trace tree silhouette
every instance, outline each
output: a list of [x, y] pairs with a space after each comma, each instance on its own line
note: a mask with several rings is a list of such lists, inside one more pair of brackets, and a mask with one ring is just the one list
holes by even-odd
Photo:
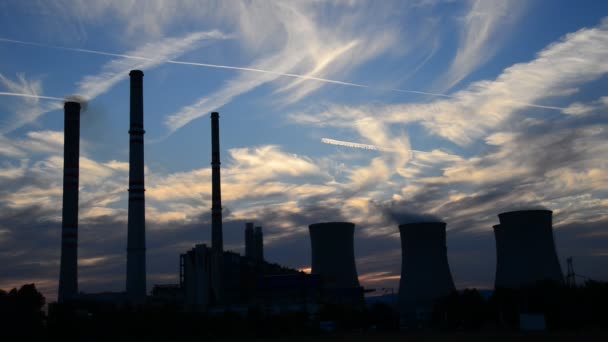
[[14, 288], [8, 292], [0, 290], [0, 327], [3, 334], [12, 335], [29, 336], [42, 333], [44, 326], [44, 312], [41, 310], [46, 302], [44, 296], [36, 289], [34, 284], [25, 284], [18, 289]]

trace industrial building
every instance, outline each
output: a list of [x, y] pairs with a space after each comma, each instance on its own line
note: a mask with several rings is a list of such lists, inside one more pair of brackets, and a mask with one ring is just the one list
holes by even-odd
[[[247, 222], [245, 229], [245, 257], [223, 249], [220, 161], [219, 114], [215, 112], [211, 114], [212, 168], [212, 243], [211, 248], [204, 244], [197, 244], [190, 250], [180, 256], [180, 288], [183, 294], [183, 308], [188, 311], [205, 312], [214, 309], [230, 309], [256, 307], [272, 311], [291, 310], [295, 307], [306, 308], [309, 300], [315, 297], [318, 282], [310, 280], [310, 276], [296, 270], [265, 262], [263, 250], [263, 233], [261, 225], [254, 228], [253, 222]], [[295, 285], [296, 292], [285, 288], [285, 284]]]
[[398, 300], [399, 310], [402, 318], [424, 318], [430, 314], [436, 301], [440, 298], [450, 294], [455, 288], [447, 258], [446, 235], [446, 224], [442, 222], [419, 222], [399, 225], [402, 253], [402, 261]]
[[553, 236], [552, 217], [552, 210], [522, 210], [502, 213], [498, 215], [500, 224], [493, 227], [496, 241], [496, 265], [495, 288], [510, 288], [517, 289], [535, 285], [537, 282], [547, 280], [563, 283], [563, 275], [557, 255]]

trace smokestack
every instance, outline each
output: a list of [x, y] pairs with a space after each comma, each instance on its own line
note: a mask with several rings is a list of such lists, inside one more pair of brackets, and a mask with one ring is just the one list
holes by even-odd
[[552, 210], [523, 210], [498, 214], [501, 224], [494, 226], [496, 244], [497, 258], [495, 288], [520, 288], [535, 285], [537, 281], [550, 280], [562, 283], [564, 279], [555, 248], [552, 225]]
[[255, 259], [259, 262], [263, 262], [264, 258], [264, 254], [263, 237], [262, 227], [258, 226], [259, 227], [255, 227], [254, 236], [254, 249]]
[[323, 282], [323, 288], [342, 289], [351, 289], [360, 287], [357, 274], [354, 255], [354, 224], [349, 222], [328, 222], [324, 223], [318, 223], [309, 225], [309, 231], [311, 240], [312, 258], [312, 265], [311, 273], [320, 275]]
[[402, 251], [402, 262], [399, 292], [399, 309], [402, 315], [407, 315], [418, 310], [431, 310], [433, 305], [436, 300], [451, 293], [455, 288], [448, 263], [446, 241], [446, 224], [442, 222], [421, 222], [399, 225]]
[[254, 233], [253, 222], [248, 222], [246, 223], [245, 236], [245, 256], [251, 259], [252, 261], [254, 258]]
[[128, 225], [127, 268], [126, 282], [127, 294], [131, 301], [138, 303], [144, 303], [146, 296], [146, 253], [145, 230], [144, 157], [144, 139], [143, 110], [143, 71], [133, 69], [130, 73], [130, 139], [129, 182]]
[[78, 293], [77, 262], [78, 222], [78, 198], [79, 176], [79, 149], [80, 127], [80, 104], [76, 102], [66, 102], [64, 105], [64, 153], [63, 186], [62, 229], [60, 271], [58, 295], [58, 302], [63, 302], [68, 300]]
[[212, 250], [222, 253], [223, 249], [222, 217], [221, 194], [220, 162], [220, 148], [219, 125], [219, 113], [215, 112], [211, 113], [212, 131], [212, 181]]
[[223, 266], [223, 243], [222, 220], [221, 191], [220, 164], [220, 148], [219, 125], [219, 112], [211, 112], [212, 163], [212, 228], [212, 256], [213, 260], [212, 265], [212, 287], [215, 294], [216, 303], [222, 303], [222, 288]]

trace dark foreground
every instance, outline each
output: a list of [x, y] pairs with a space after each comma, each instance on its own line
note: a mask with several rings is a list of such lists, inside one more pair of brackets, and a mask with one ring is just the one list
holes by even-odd
[[[142, 338], [141, 341], [151, 341], [160, 340], [182, 341], [186, 342], [193, 341], [245, 341], [268, 342], [311, 342], [316, 341], [327, 342], [340, 341], [357, 342], [361, 341], [396, 342], [402, 342], [409, 341], [413, 342], [452, 341], [465, 341], [469, 342], [486, 341], [498, 342], [505, 341], [608, 341], [608, 333], [601, 332], [595, 333], [590, 332], [582, 333], [508, 333], [490, 332], [486, 333], [480, 332], [446, 333], [433, 332], [423, 333], [418, 332], [416, 333], [379, 333], [357, 334], [348, 333], [312, 336], [297, 336], [262, 338], [220, 338], [186, 337], [166, 339], [158, 339]], [[120, 339], [113, 338], [106, 341], [140, 341], [139, 339], [128, 338]]]

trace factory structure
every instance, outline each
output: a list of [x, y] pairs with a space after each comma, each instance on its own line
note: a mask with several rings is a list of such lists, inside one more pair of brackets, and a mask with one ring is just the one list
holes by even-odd
[[[244, 255], [224, 250], [223, 241], [221, 187], [219, 113], [211, 113], [211, 159], [212, 178], [211, 245], [196, 243], [188, 250], [179, 255], [179, 284], [153, 286], [150, 296], [146, 287], [146, 251], [144, 157], [143, 72], [134, 69], [130, 74], [130, 138], [126, 292], [92, 295], [79, 293], [77, 269], [78, 224], [79, 131], [80, 103], [67, 101], [64, 106], [65, 123], [62, 226], [58, 303], [72, 302], [80, 300], [98, 300], [136, 307], [156, 302], [170, 302], [189, 312], [210, 312], [226, 310], [246, 310], [255, 307], [271, 312], [307, 311], [314, 312], [321, 306], [329, 303], [347, 306], [360, 311], [363, 307], [365, 289], [360, 285], [355, 260], [354, 240], [355, 224], [348, 222], [322, 222], [309, 225], [311, 252], [311, 274], [264, 260], [263, 228], [247, 221], [244, 227]], [[537, 281], [548, 280], [563, 283], [563, 278], [553, 238], [552, 212], [548, 210], [526, 210], [498, 214], [500, 224], [494, 226], [497, 256], [495, 287], [516, 289], [534, 285]], [[430, 312], [437, 300], [456, 290], [448, 262], [446, 236], [446, 222], [411, 222], [399, 225], [402, 259], [397, 308], [403, 317], [418, 317], [420, 312]]]

